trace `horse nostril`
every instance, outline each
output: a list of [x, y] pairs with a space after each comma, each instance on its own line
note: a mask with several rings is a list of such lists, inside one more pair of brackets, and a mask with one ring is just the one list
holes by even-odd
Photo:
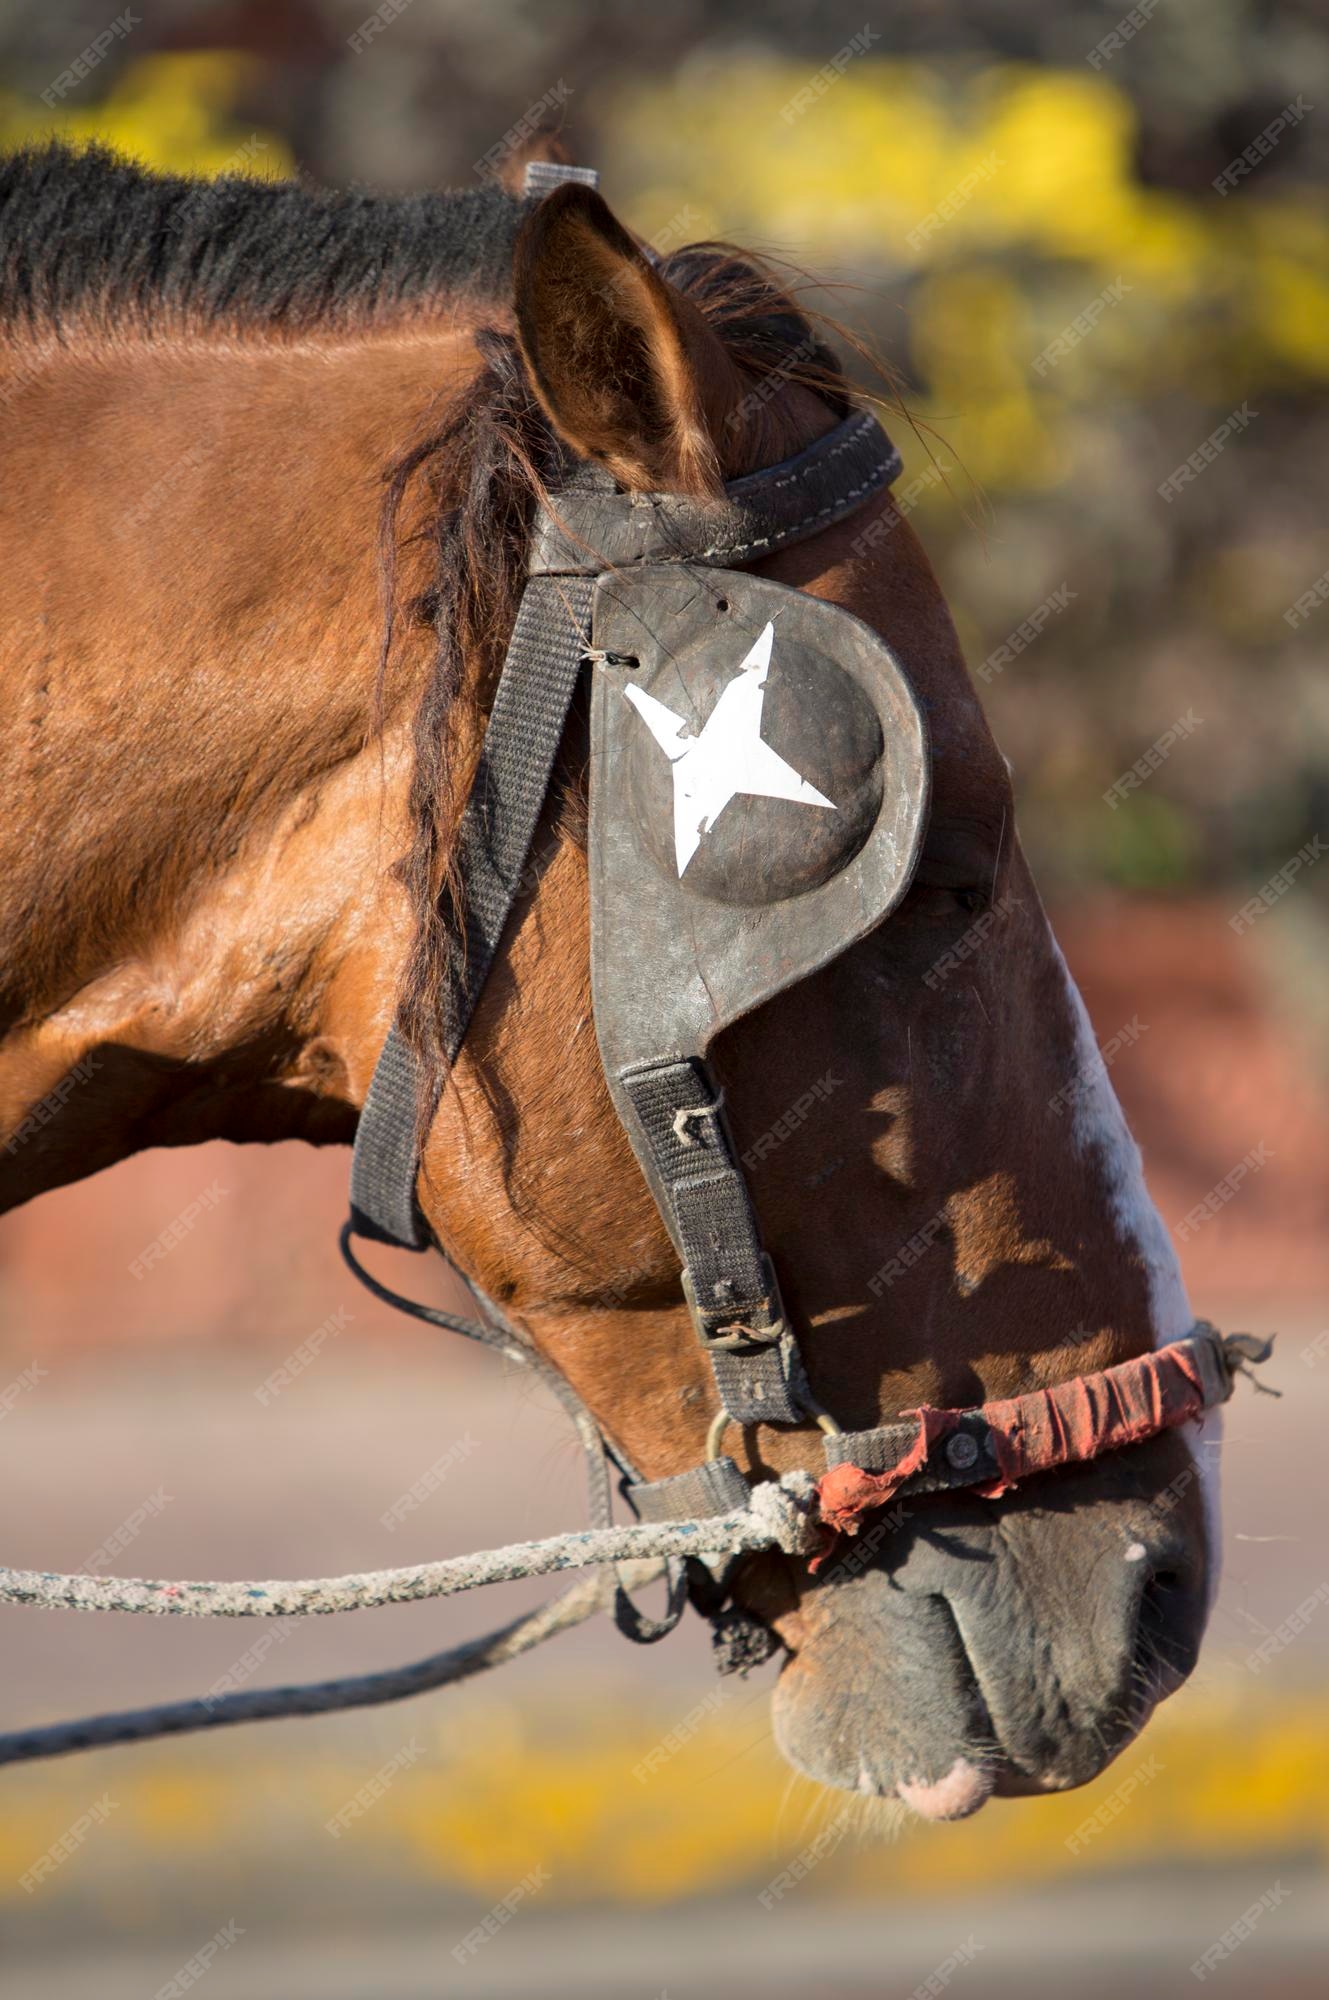
[[1188, 1587], [1188, 1579], [1181, 1568], [1164, 1565], [1151, 1569], [1142, 1591], [1137, 1616], [1135, 1662], [1142, 1680], [1160, 1696], [1174, 1691], [1191, 1673], [1197, 1657], [1202, 1619], [1196, 1593]]
[[1180, 1572], [1171, 1566], [1151, 1570], [1142, 1591], [1138, 1616], [1139, 1627], [1142, 1635], [1158, 1636], [1172, 1624], [1182, 1583]]

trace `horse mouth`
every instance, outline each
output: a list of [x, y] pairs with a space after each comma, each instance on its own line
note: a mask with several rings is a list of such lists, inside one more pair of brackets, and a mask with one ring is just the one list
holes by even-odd
[[[800, 1771], [830, 1787], [900, 1801], [925, 1819], [966, 1818], [993, 1797], [1024, 1797], [1072, 1789], [1093, 1779], [1138, 1737], [1160, 1702], [1182, 1685], [1194, 1667], [1207, 1615], [1207, 1540], [1198, 1512], [1161, 1514], [1133, 1478], [1126, 1494], [1111, 1492], [1107, 1473], [1087, 1471], [1061, 1494], [922, 1510], [881, 1560], [850, 1577], [802, 1591], [796, 1611], [776, 1621], [791, 1652], [773, 1693], [773, 1723], [781, 1753]], [[1158, 1458], [1170, 1470], [1176, 1447]]]
[[[1062, 1690], [1004, 1684], [992, 1706], [949, 1605], [935, 1604], [934, 1661], [947, 1663], [922, 1701], [884, 1697], [868, 1705], [855, 1690], [827, 1701], [814, 1646], [788, 1660], [776, 1689], [773, 1710], [777, 1741], [787, 1760], [806, 1775], [836, 1789], [849, 1789], [867, 1797], [900, 1800], [914, 1815], [934, 1822], [969, 1818], [992, 1798], [1028, 1798], [1075, 1789], [1096, 1777], [1139, 1737], [1160, 1702], [1182, 1685], [1187, 1675], [1174, 1665], [1134, 1663], [1129, 1691], [1106, 1703], [1090, 1699], [1070, 1726], [1054, 1733], [1039, 1716], [1063, 1701]], [[824, 1728], [827, 1709], [839, 1709], [839, 1727]], [[892, 1716], [889, 1726], [872, 1726], [873, 1717]], [[864, 1726], [845, 1726], [852, 1715]]]

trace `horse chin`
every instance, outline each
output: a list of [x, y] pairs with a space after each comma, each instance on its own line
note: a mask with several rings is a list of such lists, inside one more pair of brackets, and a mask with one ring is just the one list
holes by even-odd
[[[1055, 1497], [920, 1508], [882, 1558], [852, 1577], [843, 1573], [805, 1591], [796, 1613], [779, 1622], [791, 1654], [773, 1694], [773, 1722], [778, 1746], [792, 1766], [826, 1786], [900, 1802], [933, 1821], [966, 1818], [990, 1799], [1070, 1790], [1091, 1780], [1135, 1740], [1157, 1705], [1189, 1677], [1207, 1615], [1205, 1534], [1199, 1506], [1160, 1507], [1158, 1493], [1111, 1492], [1112, 1472], [1087, 1467]], [[1167, 1471], [1178, 1452], [1172, 1445], [1160, 1456]]]

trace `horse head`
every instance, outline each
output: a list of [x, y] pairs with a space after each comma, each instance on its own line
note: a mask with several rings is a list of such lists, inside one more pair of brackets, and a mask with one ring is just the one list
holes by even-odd
[[[749, 566], [753, 573], [850, 613], [889, 643], [927, 723], [929, 805], [917, 866], [888, 920], [717, 1036], [711, 1058], [816, 1406], [853, 1432], [922, 1406], [976, 1406], [1115, 1365], [1177, 1338], [1192, 1324], [1179, 1273], [1086, 1015], [1044, 913], [1015, 833], [1011, 775], [987, 728], [936, 580], [908, 522], [885, 491], [847, 518]], [[987, 1498], [951, 1492], [898, 1504], [816, 1574], [787, 1557], [753, 1557], [735, 1582], [737, 1600], [768, 1623], [789, 1650], [774, 1699], [778, 1741], [793, 1764], [828, 1784], [903, 1798], [929, 1817], [958, 1817], [996, 1792], [1036, 1792], [1082, 1784], [1114, 1757], [1193, 1665], [1212, 1590], [1211, 1448], [1173, 1433]], [[697, 1465], [716, 1417], [715, 1387], [678, 1290], [678, 1259], [606, 1092], [591, 1014], [583, 755], [573, 754], [528, 893], [429, 1129], [420, 1196], [437, 1238], [568, 1377], [633, 1464], [655, 1480]], [[757, 267], [713, 248], [646, 260], [593, 192], [571, 187], [549, 198], [523, 228], [516, 259], [515, 334], [492, 389], [529, 441], [544, 423], [576, 459], [605, 467], [622, 490], [717, 501], [726, 482], [787, 459], [840, 422], [839, 384], [806, 318]], [[819, 1463], [817, 1431], [807, 1422], [730, 1429], [725, 1444], [750, 1478]], [[639, 698], [662, 757], [705, 759], [704, 734]], [[721, 796], [731, 840], [763, 841], [762, 798]], [[426, 1040], [432, 989], [417, 959], [416, 1031]], [[793, 772], [778, 811], [812, 816]], [[686, 869], [720, 816], [688, 828]], [[444, 597], [465, 612], [457, 545]], [[721, 679], [754, 666], [731, 641]], [[648, 951], [642, 931], [618, 946]]]

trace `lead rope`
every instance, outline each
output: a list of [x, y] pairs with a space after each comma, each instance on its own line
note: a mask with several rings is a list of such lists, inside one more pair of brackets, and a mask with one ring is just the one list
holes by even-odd
[[393, 1702], [464, 1680], [516, 1656], [597, 1613], [604, 1606], [605, 1578], [584, 1578], [534, 1612], [484, 1636], [403, 1667], [360, 1676], [207, 1697], [101, 1714], [77, 1721], [0, 1734], [0, 1765], [267, 1719], [283, 1719]]
[[[815, 1482], [805, 1471], [755, 1487], [748, 1507], [714, 1519], [582, 1530], [420, 1566], [301, 1581], [213, 1582], [118, 1579], [0, 1569], [0, 1601], [67, 1609], [110, 1610], [160, 1616], [264, 1617], [324, 1615], [446, 1595], [487, 1584], [601, 1564], [780, 1548], [791, 1555], [809, 1555], [819, 1543]], [[550, 1603], [489, 1635], [398, 1670], [338, 1680], [206, 1698], [99, 1716], [0, 1736], [0, 1765], [256, 1720], [315, 1714], [391, 1701], [470, 1676], [526, 1650], [594, 1614], [605, 1602], [604, 1579], [584, 1580]]]
[[[393, 1670], [268, 1689], [240, 1690], [0, 1734], [0, 1765], [267, 1719], [282, 1719], [392, 1702], [473, 1677], [610, 1608], [621, 1631], [645, 1644], [673, 1629], [687, 1601], [686, 1556], [783, 1545], [769, 1533], [796, 1535], [792, 1517], [768, 1512], [772, 1502], [755, 1500], [744, 1513], [702, 1522], [628, 1528], [613, 1527], [611, 1487], [603, 1437], [589, 1411], [562, 1375], [507, 1327], [485, 1300], [486, 1318], [471, 1319], [411, 1300], [380, 1283], [355, 1258], [348, 1224], [340, 1244], [349, 1267], [374, 1295], [422, 1320], [476, 1340], [545, 1380], [575, 1425], [585, 1458], [592, 1529], [425, 1566], [292, 1583], [205, 1583], [110, 1579], [0, 1569], [0, 1600], [55, 1608], [106, 1609], [162, 1615], [221, 1616], [295, 1616], [325, 1614], [456, 1592], [492, 1582], [598, 1564], [640, 1563], [634, 1585], [668, 1579], [665, 1617], [652, 1621], [631, 1602], [620, 1576], [583, 1578], [536, 1610], [476, 1639]], [[811, 1480], [796, 1474], [797, 1508], [810, 1508]]]
[[[306, 1581], [213, 1582], [119, 1579], [0, 1569], [0, 1600], [56, 1608], [116, 1610], [149, 1615], [259, 1617], [320, 1615], [451, 1594], [480, 1585], [601, 1564], [675, 1565], [679, 1573], [686, 1558], [775, 1549], [796, 1557], [824, 1556], [829, 1531], [855, 1532], [857, 1521], [924, 1470], [930, 1435], [950, 1437], [966, 1419], [983, 1419], [1011, 1445], [1036, 1423], [1071, 1392], [1103, 1416], [1093, 1437], [1051, 1436], [1052, 1449], [1011, 1470], [1011, 1484], [1032, 1472], [1093, 1458], [1197, 1416], [1231, 1396], [1234, 1374], [1269, 1359], [1271, 1343], [1246, 1334], [1222, 1336], [1202, 1321], [1193, 1337], [1090, 1377], [978, 1410], [915, 1410], [916, 1434], [882, 1474], [839, 1460], [820, 1482], [801, 1469], [750, 1489], [745, 1505], [719, 1515], [625, 1526], [606, 1525], [429, 1564]], [[590, 1616], [605, 1601], [604, 1579], [582, 1582], [543, 1608], [485, 1637], [396, 1671], [294, 1687], [233, 1693], [0, 1736], [0, 1764], [263, 1718], [318, 1713], [396, 1699], [479, 1672]], [[609, 1494], [603, 1439], [574, 1392], [559, 1376], [555, 1384], [587, 1444], [593, 1512]], [[539, 1371], [550, 1367], [498, 1323], [471, 1322], [411, 1302], [410, 1310], [487, 1342]], [[1149, 1387], [1155, 1403], [1151, 1422], [1135, 1422], [1126, 1388]], [[889, 1428], [856, 1435], [859, 1445], [902, 1442]], [[975, 1483], [969, 1457], [967, 1475], [919, 1488], [921, 1492]], [[999, 1448], [996, 1471], [1006, 1477]], [[384, 1297], [396, 1296], [367, 1279]]]
[[801, 1469], [753, 1488], [748, 1506], [711, 1518], [584, 1529], [423, 1564], [306, 1580], [172, 1581], [0, 1569], [0, 1602], [38, 1605], [50, 1609], [109, 1611], [158, 1616], [263, 1618], [329, 1615], [451, 1595], [467, 1589], [590, 1566], [661, 1558], [733, 1554], [776, 1548], [790, 1555], [813, 1554], [820, 1544], [813, 1477]]

